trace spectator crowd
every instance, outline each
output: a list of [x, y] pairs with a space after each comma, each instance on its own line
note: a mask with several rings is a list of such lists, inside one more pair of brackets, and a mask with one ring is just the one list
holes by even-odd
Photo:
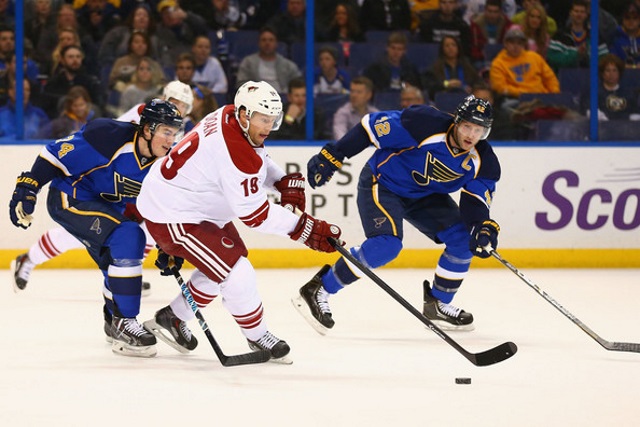
[[[329, 0], [315, 1], [315, 67], [307, 71], [305, 59], [306, 0], [24, 0], [24, 116], [26, 138], [58, 138], [96, 117], [114, 117], [159, 94], [167, 83], [175, 79], [191, 85], [198, 105], [189, 119], [194, 122], [230, 99], [238, 86], [249, 80], [265, 80], [278, 90], [285, 101], [284, 124], [274, 139], [305, 139], [306, 98], [314, 97], [314, 139], [338, 139], [367, 112], [405, 108], [414, 103], [429, 103], [448, 112], [467, 94], [474, 93], [494, 103], [500, 129], [491, 137], [504, 140], [536, 138], [535, 122], [570, 118], [580, 124], [591, 114], [588, 75], [591, 51], [590, 0]], [[624, 0], [617, 2], [600, 2], [598, 13], [598, 117], [600, 121], [640, 120], [640, 0]], [[0, 0], [0, 138], [15, 138], [16, 69], [14, 0]], [[313, 74], [313, 94], [307, 94], [304, 74]]]

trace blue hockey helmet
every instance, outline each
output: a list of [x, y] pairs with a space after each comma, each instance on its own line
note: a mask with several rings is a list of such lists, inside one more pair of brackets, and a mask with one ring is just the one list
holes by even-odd
[[486, 139], [490, 132], [493, 121], [493, 108], [489, 102], [485, 100], [477, 98], [473, 95], [469, 95], [460, 103], [456, 109], [456, 113], [454, 121], [456, 124], [463, 120], [484, 127], [486, 130], [481, 139]]
[[145, 104], [144, 107], [140, 113], [140, 126], [142, 127], [147, 124], [149, 124], [151, 133], [153, 134], [157, 125], [162, 124], [179, 129], [182, 126], [183, 120], [181, 115], [177, 107], [169, 101], [155, 98]]

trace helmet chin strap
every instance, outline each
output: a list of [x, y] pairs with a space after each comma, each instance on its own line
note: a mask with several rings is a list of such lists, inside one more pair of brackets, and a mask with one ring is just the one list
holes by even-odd
[[237, 117], [238, 123], [243, 132], [244, 136], [253, 147], [257, 147], [260, 145], [253, 142], [249, 134], [249, 131], [250, 123], [248, 115], [245, 114], [245, 117], [247, 125], [246, 127], [243, 126], [239, 117]]
[[153, 152], [152, 145], [153, 135], [154, 137], [155, 131], [155, 126], [153, 130], [151, 125], [150, 124], [149, 129], [149, 130], [151, 137], [150, 139], [146, 139], [144, 135], [144, 128], [142, 131], [141, 136], [147, 143], [147, 147], [150, 154], [150, 159], [152, 159], [156, 157]]
[[452, 129], [451, 130], [450, 135], [452, 139], [452, 144], [449, 145], [451, 145], [453, 149], [460, 150], [460, 145], [457, 136], [457, 131], [458, 123], [455, 123]]

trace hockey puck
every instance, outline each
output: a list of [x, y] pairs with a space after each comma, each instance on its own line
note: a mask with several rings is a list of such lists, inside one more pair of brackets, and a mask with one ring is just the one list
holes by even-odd
[[471, 384], [471, 378], [467, 378], [459, 377], [457, 378], [455, 378], [455, 383], [458, 384]]

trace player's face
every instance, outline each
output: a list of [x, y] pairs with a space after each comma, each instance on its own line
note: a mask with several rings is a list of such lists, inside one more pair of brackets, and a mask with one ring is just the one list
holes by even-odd
[[272, 130], [277, 118], [273, 116], [269, 116], [255, 111], [249, 121], [249, 126], [248, 133], [251, 140], [254, 144], [259, 145], [263, 144], [266, 139], [269, 135]]
[[479, 142], [486, 130], [484, 127], [479, 125], [462, 120], [455, 126], [453, 142], [453, 145], [460, 149], [465, 151], [469, 150]]
[[175, 141], [178, 130], [178, 128], [168, 126], [163, 124], [158, 124], [156, 128], [155, 132], [151, 141], [152, 154], [158, 157], [165, 156], [171, 148]]

